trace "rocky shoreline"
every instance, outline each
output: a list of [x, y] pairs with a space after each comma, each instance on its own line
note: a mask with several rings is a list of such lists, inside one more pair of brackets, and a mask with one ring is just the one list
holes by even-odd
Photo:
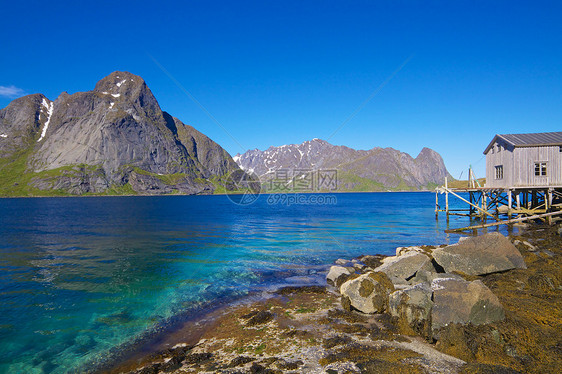
[[460, 239], [456, 245], [438, 246], [398, 247], [396, 256], [368, 255], [350, 260], [338, 259], [327, 273], [327, 286], [284, 287], [265, 299], [230, 307], [214, 317], [193, 325], [188, 338], [170, 340], [166, 350], [125, 363], [110, 372], [119, 373], [373, 373], [535, 373], [556, 372], [562, 365], [562, 240], [555, 227], [531, 226], [521, 234], [507, 238], [498, 233]]

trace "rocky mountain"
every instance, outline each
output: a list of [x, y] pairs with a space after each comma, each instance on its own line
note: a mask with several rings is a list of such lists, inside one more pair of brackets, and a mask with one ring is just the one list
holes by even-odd
[[82, 194], [87, 193], [138, 194], [159, 194], [174, 193], [197, 194], [211, 193], [217, 188], [224, 188], [224, 179], [227, 174], [239, 168], [227, 152], [216, 143], [192, 127], [183, 123], [161, 109], [156, 99], [142, 78], [127, 72], [114, 72], [98, 82], [92, 91], [69, 94], [65, 92], [53, 101], [41, 94], [33, 94], [16, 99], [0, 112], [0, 195]]
[[282, 177], [287, 184], [293, 184], [295, 178], [306, 178], [302, 176], [311, 170], [313, 175], [315, 171], [337, 171], [337, 190], [342, 191], [418, 190], [432, 187], [437, 184], [442, 184], [445, 177], [450, 176], [440, 155], [436, 152], [428, 148], [423, 148], [416, 158], [392, 148], [382, 148], [378, 147], [368, 150], [357, 150], [343, 146], [337, 146], [320, 139], [315, 139], [299, 144], [285, 145], [278, 147], [271, 147], [264, 151], [256, 149], [232, 157], [242, 169], [257, 174], [262, 181], [269, 182], [275, 181]]

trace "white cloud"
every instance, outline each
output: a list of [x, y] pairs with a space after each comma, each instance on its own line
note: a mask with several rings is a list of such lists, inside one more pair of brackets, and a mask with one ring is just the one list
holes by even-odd
[[24, 95], [24, 90], [15, 86], [11, 85], [12, 86], [0, 86], [0, 96], [11, 98], [15, 98]]

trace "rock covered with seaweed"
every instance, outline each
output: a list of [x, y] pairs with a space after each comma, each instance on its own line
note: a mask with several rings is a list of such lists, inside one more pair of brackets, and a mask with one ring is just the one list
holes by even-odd
[[[360, 270], [361, 275], [348, 274], [348, 279], [339, 286], [344, 309], [354, 309], [364, 313], [380, 313], [388, 311], [397, 318], [404, 331], [419, 331], [421, 335], [428, 339], [438, 335], [439, 329], [455, 323], [479, 325], [503, 320], [505, 316], [503, 308], [497, 297], [479, 280], [465, 280], [461, 275], [484, 275], [517, 268], [526, 269], [525, 263], [519, 251], [507, 238], [497, 232], [472, 238], [463, 238], [456, 244], [437, 248], [431, 247], [401, 247], [397, 249], [396, 256], [385, 257], [375, 269], [366, 266]], [[333, 266], [330, 270], [331, 274], [337, 266]]]

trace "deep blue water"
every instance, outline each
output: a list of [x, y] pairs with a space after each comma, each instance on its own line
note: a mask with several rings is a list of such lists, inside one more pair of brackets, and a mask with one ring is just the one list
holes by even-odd
[[[444, 218], [436, 222], [434, 214], [435, 195], [431, 193], [368, 193], [364, 194], [336, 194], [337, 204], [269, 204], [265, 195], [249, 206], [235, 205], [225, 196], [117, 197], [0, 199], [0, 372], [41, 373], [79, 371], [109, 357], [109, 352], [175, 316], [194, 310], [208, 301], [228, 297], [237, 297], [272, 283], [290, 281], [271, 276], [306, 275], [315, 267], [322, 268], [339, 257], [350, 258], [363, 254], [393, 254], [397, 246], [456, 242], [459, 236], [443, 234], [447, 224]], [[449, 223], [454, 227], [467, 226], [469, 219], [456, 217]]]

